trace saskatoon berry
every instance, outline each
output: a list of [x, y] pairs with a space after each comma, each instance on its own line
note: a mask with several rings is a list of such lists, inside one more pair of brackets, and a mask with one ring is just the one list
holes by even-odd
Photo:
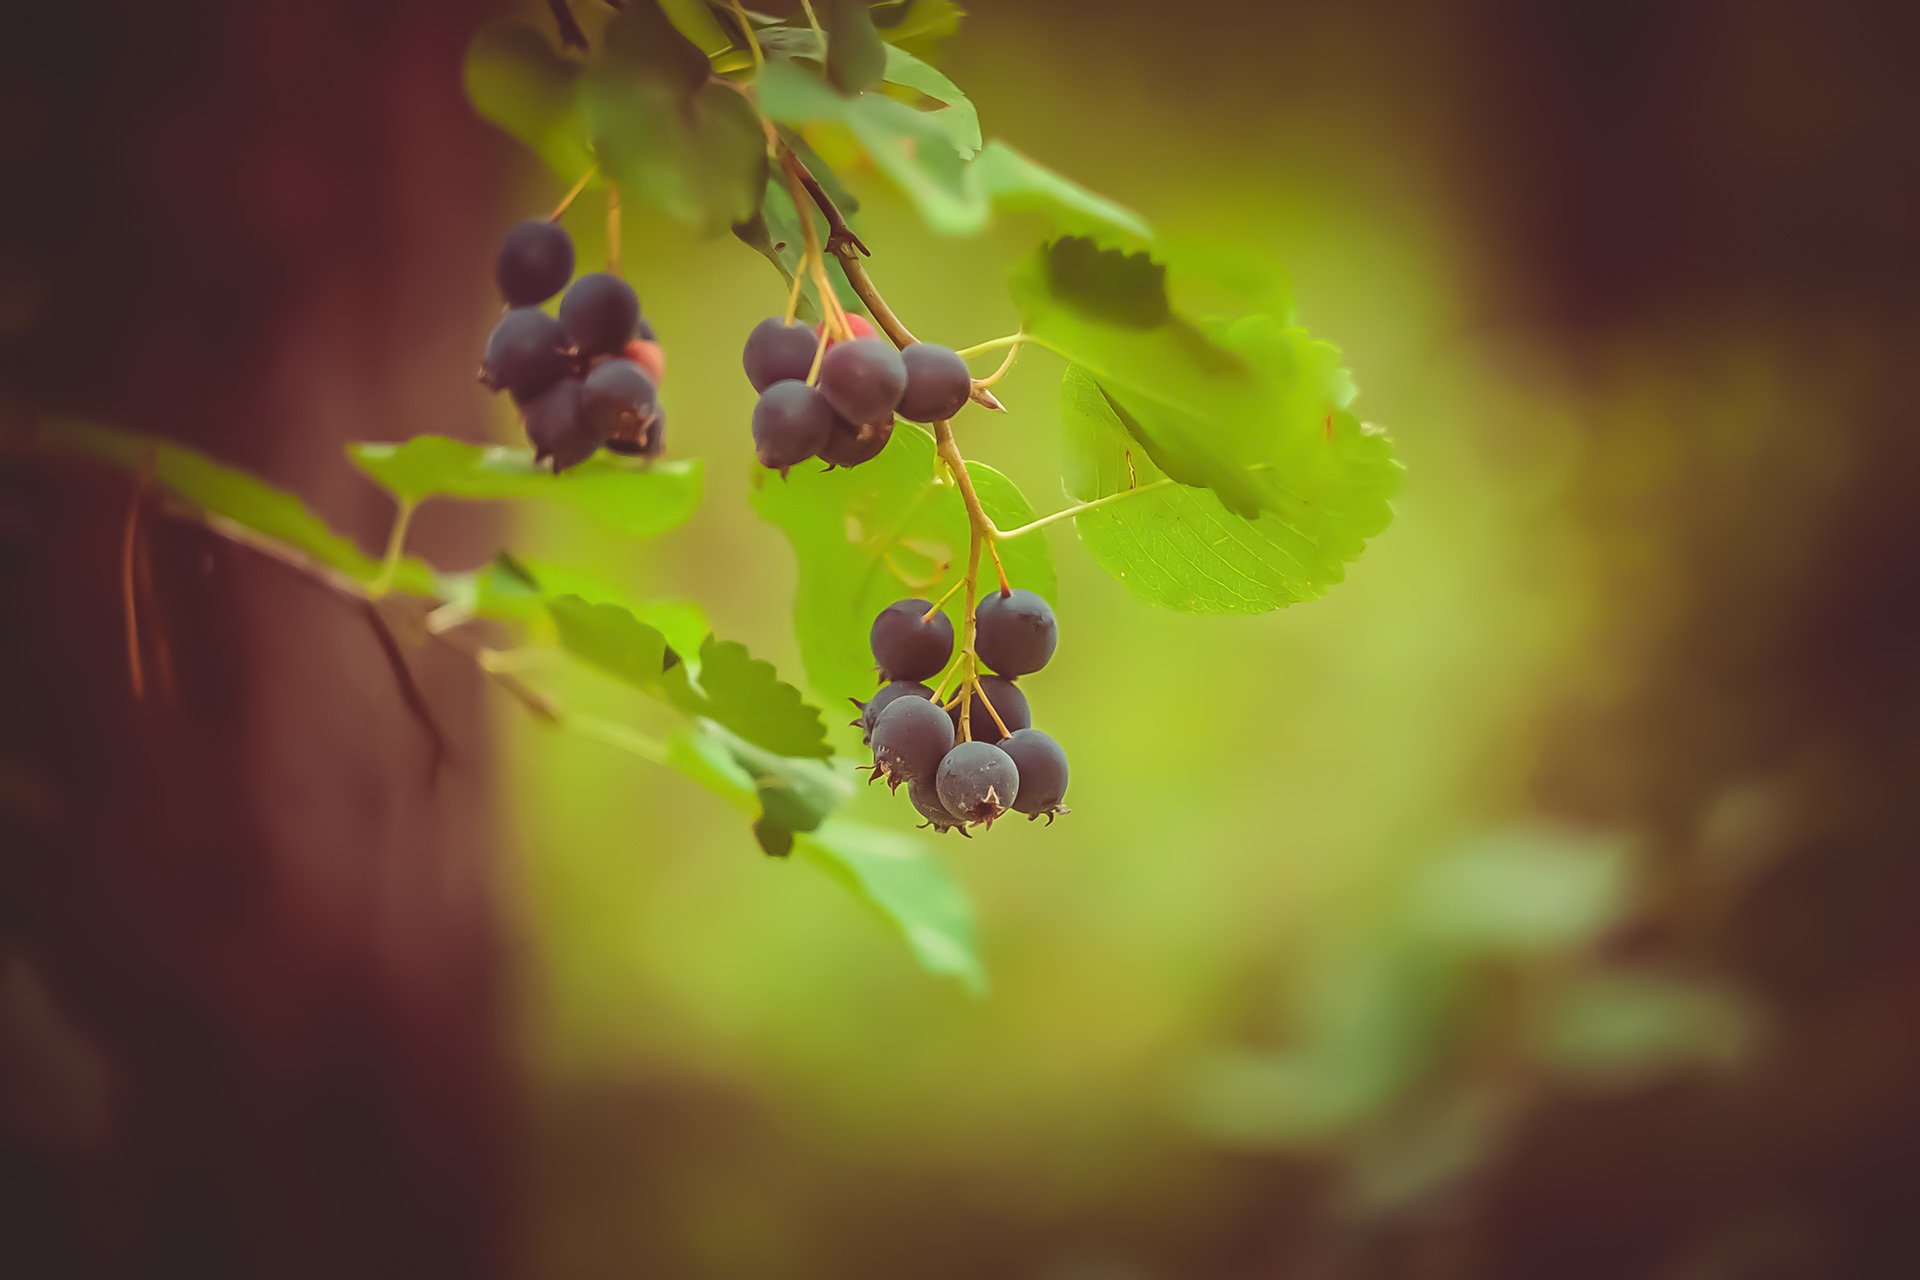
[[636, 323], [634, 334], [636, 340], [651, 342], [658, 342], [657, 336], [650, 322], [642, 316]]
[[755, 391], [763, 391], [778, 382], [788, 380], [804, 381], [811, 370], [818, 340], [813, 330], [800, 322], [789, 324], [776, 317], [763, 320], [750, 332], [743, 351], [743, 367]]
[[1010, 677], [1033, 673], [1045, 667], [1057, 644], [1057, 627], [1052, 610], [1040, 596], [1029, 590], [1015, 589], [989, 593], [979, 604], [976, 611], [976, 650], [981, 660], [999, 674]]
[[997, 745], [1015, 762], [1019, 777], [1019, 791], [1012, 808], [1031, 817], [1066, 812], [1061, 805], [1068, 783], [1068, 766], [1065, 753], [1055, 740], [1040, 730], [1029, 727], [1017, 730]]
[[897, 409], [899, 415], [911, 421], [927, 423], [950, 418], [966, 404], [971, 393], [972, 379], [968, 365], [950, 347], [918, 342], [901, 349], [900, 355], [907, 371], [907, 381]]
[[650, 459], [659, 457], [664, 451], [664, 411], [657, 411], [651, 423], [645, 430], [641, 439], [610, 438], [604, 442], [604, 447], [611, 452], [626, 456], [641, 457]]
[[[980, 692], [971, 696], [969, 708], [968, 738], [997, 744], [1003, 735], [988, 706], [989, 701], [1010, 734], [1032, 725], [1031, 709], [1024, 694], [1011, 680], [988, 674], [979, 678]], [[948, 712], [958, 734], [961, 703], [957, 698]]]
[[583, 382], [582, 411], [588, 424], [601, 440], [643, 442], [658, 411], [657, 396], [653, 382], [638, 364], [626, 359], [609, 359], [600, 363], [589, 372]]
[[932, 781], [913, 780], [908, 783], [909, 798], [913, 806], [926, 821], [923, 825], [932, 827], [938, 834], [957, 829], [966, 836], [965, 826], [950, 813], [940, 799], [937, 787]]
[[552, 297], [565, 286], [572, 273], [575, 258], [573, 245], [567, 233], [557, 225], [544, 219], [523, 221], [510, 230], [503, 243], [496, 264], [496, 279], [503, 296], [511, 308], [536, 305]]
[[938, 798], [953, 816], [965, 823], [989, 823], [1017, 801], [1021, 777], [1012, 758], [998, 746], [981, 740], [957, 744], [940, 761], [936, 775]]
[[833, 410], [815, 389], [798, 380], [785, 380], [772, 385], [763, 392], [753, 411], [752, 429], [757, 457], [763, 465], [783, 472], [817, 453], [826, 443], [834, 422]]
[[606, 273], [590, 273], [577, 278], [567, 290], [558, 308], [559, 321], [582, 355], [589, 357], [617, 352], [632, 338], [640, 317], [639, 302], [633, 289], [625, 281]]
[[821, 362], [818, 384], [822, 394], [839, 414], [853, 423], [875, 423], [890, 418], [906, 386], [906, 369], [898, 351], [888, 343], [876, 338], [861, 338], [832, 345]]
[[909, 696], [931, 700], [933, 691], [923, 683], [908, 681], [894, 681], [885, 685], [870, 699], [864, 703], [854, 700], [861, 713], [860, 718], [852, 723], [863, 730], [863, 743], [870, 745], [872, 740], [872, 732], [879, 715], [895, 700], [904, 696]]
[[571, 370], [572, 346], [559, 322], [535, 307], [510, 309], [490, 333], [479, 381], [490, 390], [507, 390], [521, 402], [545, 389]]
[[951, 621], [945, 614], [934, 612], [928, 617], [932, 604], [925, 599], [909, 599], [891, 604], [877, 616], [870, 630], [870, 647], [884, 679], [913, 681], [931, 678], [945, 667], [953, 652], [954, 634]]
[[529, 441], [534, 449], [536, 462], [549, 459], [556, 474], [585, 460], [599, 445], [599, 437], [587, 423], [581, 411], [583, 385], [581, 380], [569, 376], [561, 379], [523, 404], [524, 421]]
[[636, 338], [627, 343], [620, 353], [622, 357], [637, 364], [644, 369], [657, 387], [663, 382], [665, 363], [664, 350], [659, 343], [650, 339]]
[[891, 418], [882, 423], [856, 426], [837, 416], [827, 443], [819, 452], [819, 457], [830, 466], [853, 467], [877, 457], [889, 441], [895, 427]]
[[942, 760], [954, 746], [951, 721], [933, 701], [912, 697], [902, 697], [894, 700], [876, 720], [872, 736], [875, 777], [885, 777], [894, 789], [903, 781], [932, 781]]

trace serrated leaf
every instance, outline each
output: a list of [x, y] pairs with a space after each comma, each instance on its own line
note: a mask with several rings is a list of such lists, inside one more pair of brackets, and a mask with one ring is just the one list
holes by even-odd
[[1086, 370], [1070, 365], [1063, 380], [1066, 484], [1069, 497], [1086, 502], [1141, 487], [1142, 491], [1074, 517], [1080, 539], [1097, 563], [1136, 594], [1163, 607], [1198, 613], [1259, 613], [1315, 597], [1343, 578], [1346, 563], [1358, 555], [1379, 524], [1384, 503], [1400, 475], [1383, 438], [1365, 435], [1349, 414], [1339, 425], [1339, 445], [1344, 446], [1344, 483], [1317, 503], [1284, 516], [1268, 511], [1251, 520], [1229, 511], [1211, 490], [1166, 482], [1163, 473], [1127, 434], [1109, 400]]
[[698, 603], [676, 599], [637, 599], [623, 589], [569, 567], [538, 560], [523, 560], [502, 553], [476, 571], [438, 574], [436, 595], [476, 616], [523, 623], [545, 615], [548, 598], [573, 595], [587, 602], [616, 605], [663, 634], [670, 648], [697, 671], [698, 654], [712, 627]]
[[1258, 316], [1196, 324], [1170, 308], [1160, 265], [1142, 256], [1103, 251], [1084, 239], [1068, 239], [1049, 246], [1016, 273], [1012, 287], [1027, 331], [1042, 345], [1084, 367], [1100, 386], [1121, 425], [1158, 468], [1180, 483], [1210, 487], [1230, 511], [1249, 519], [1270, 511], [1300, 528], [1313, 523], [1317, 504], [1352, 504], [1363, 538], [1383, 529], [1392, 514], [1386, 502], [1398, 481], [1397, 469], [1369, 466], [1355, 473], [1355, 460], [1390, 452], [1384, 438], [1362, 430], [1346, 409], [1355, 391], [1335, 347], [1312, 339], [1303, 328]]
[[445, 497], [473, 500], [535, 499], [582, 513], [630, 537], [653, 537], [685, 522], [699, 505], [702, 469], [697, 459], [651, 464], [600, 454], [556, 476], [533, 461], [530, 451], [477, 445], [426, 434], [398, 443], [358, 443], [348, 446], [348, 456], [360, 469], [403, 501]]
[[639, 690], [660, 692], [669, 650], [662, 632], [643, 623], [625, 608], [609, 603], [592, 603], [576, 596], [558, 596], [546, 601], [561, 643], [570, 654], [607, 675]]
[[709, 637], [701, 647], [697, 685], [683, 666], [666, 674], [667, 697], [685, 713], [714, 721], [745, 742], [781, 757], [824, 758], [831, 754], [818, 710], [805, 702], [798, 689], [780, 680], [772, 664], [752, 657], [743, 645]]
[[843, 92], [857, 94], [878, 85], [888, 61], [888, 48], [876, 30], [866, 0], [823, 0], [825, 10], [824, 27], [827, 38], [827, 72], [832, 83]]
[[[827, 703], [870, 692], [877, 684], [867, 640], [872, 620], [885, 606], [901, 598], [937, 598], [965, 568], [970, 530], [963, 501], [952, 485], [934, 483], [934, 447], [926, 433], [902, 424], [881, 456], [859, 467], [829, 471], [796, 469], [784, 480], [769, 472], [756, 474], [754, 509], [786, 534], [799, 564], [794, 621], [810, 688]], [[1043, 537], [1025, 537], [1002, 544], [1004, 564], [1013, 584], [1056, 598], [1054, 567]], [[1003, 529], [1033, 520], [1033, 509], [1008, 478], [984, 464], [972, 463], [969, 471], [988, 515]], [[960, 630], [962, 606], [958, 594], [944, 607]]]
[[[176, 498], [211, 514], [299, 550], [317, 562], [364, 586], [379, 574], [380, 564], [316, 516], [299, 496], [276, 487], [247, 472], [217, 462], [203, 453], [140, 434], [75, 422], [52, 422], [41, 426], [38, 440], [51, 449], [105, 463], [129, 474], [139, 474], [151, 465], [153, 478]], [[395, 590], [424, 596], [433, 593], [434, 573], [422, 560], [403, 556], [389, 585]]]
[[495, 21], [483, 27], [468, 46], [463, 75], [466, 94], [477, 112], [531, 149], [560, 179], [570, 184], [593, 165], [586, 132], [578, 114], [576, 94], [581, 72], [580, 64], [562, 54], [539, 28], [517, 21]]
[[724, 726], [703, 719], [691, 732], [677, 735], [669, 746], [669, 761], [738, 802], [750, 795], [759, 807], [754, 831], [765, 853], [781, 858], [791, 853], [794, 833], [811, 831], [819, 827], [831, 811], [847, 801], [853, 793], [853, 770], [843, 762], [779, 756], [729, 732]]

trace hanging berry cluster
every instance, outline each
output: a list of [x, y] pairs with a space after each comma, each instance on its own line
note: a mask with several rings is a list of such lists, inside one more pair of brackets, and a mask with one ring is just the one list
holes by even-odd
[[[585, 460], [599, 448], [652, 459], [664, 450], [664, 418], [656, 390], [664, 372], [664, 354], [631, 286], [613, 274], [596, 271], [571, 280], [576, 254], [567, 232], [546, 218], [521, 222], [505, 237], [496, 266], [496, 279], [508, 308], [490, 335], [478, 380], [490, 390], [508, 392], [519, 410], [537, 461], [548, 461], [556, 474]], [[555, 317], [540, 307], [565, 288]]]

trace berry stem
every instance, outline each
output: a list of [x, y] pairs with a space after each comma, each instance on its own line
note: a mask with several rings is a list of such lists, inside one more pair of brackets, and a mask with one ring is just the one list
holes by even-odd
[[976, 389], [983, 389], [991, 387], [1000, 381], [1010, 372], [1016, 361], [1022, 348], [1016, 345], [1009, 348], [1007, 354], [996, 369], [987, 377], [973, 380], [972, 386]]
[[370, 599], [377, 599], [386, 594], [390, 587], [404, 553], [405, 543], [417, 505], [413, 499], [403, 499], [398, 504], [379, 570], [369, 585], [366, 593]]
[[621, 274], [621, 211], [617, 188], [610, 183], [607, 189], [606, 235], [608, 267], [609, 273], [617, 276]]
[[1174, 483], [1169, 477], [1162, 477], [1142, 485], [1137, 485], [1095, 499], [1079, 502], [1011, 529], [996, 531], [996, 538], [1002, 541], [1024, 536], [1056, 523], [1134, 496], [1169, 486]]
[[991, 339], [957, 350], [956, 354], [965, 360], [979, 355], [1005, 348], [1016, 349], [1023, 344], [1031, 340], [1022, 331]]
[[549, 216], [549, 222], [557, 221], [587, 187], [597, 173], [597, 167], [589, 167], [567, 193]]
[[764, 55], [756, 35], [740, 0], [728, 0], [729, 5], [744, 34], [755, 65], [756, 69], [764, 63]]

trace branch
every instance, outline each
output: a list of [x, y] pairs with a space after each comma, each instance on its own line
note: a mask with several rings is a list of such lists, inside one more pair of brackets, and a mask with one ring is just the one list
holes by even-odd
[[588, 48], [588, 40], [572, 11], [568, 0], [546, 0], [556, 25], [563, 48], [575, 48], [583, 51]]
[[447, 740], [408, 664], [397, 640], [375, 601], [369, 599], [362, 602], [362, 608], [393, 674], [408, 711], [421, 726], [428, 738], [430, 750], [428, 772], [429, 785], [436, 783], [442, 766], [450, 753]]

